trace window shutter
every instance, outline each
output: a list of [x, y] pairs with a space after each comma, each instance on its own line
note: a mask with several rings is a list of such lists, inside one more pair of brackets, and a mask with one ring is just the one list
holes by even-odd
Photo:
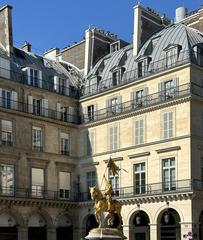
[[44, 169], [32, 168], [32, 185], [40, 186], [44, 186]]
[[17, 92], [12, 91], [11, 96], [11, 101], [12, 99], [11, 103], [11, 107], [12, 109], [16, 109], [17, 111], [18, 107], [18, 104], [17, 99], [18, 101], [18, 96]]
[[117, 111], [118, 113], [122, 112], [122, 96], [118, 96], [118, 102]]
[[2, 99], [2, 88], [0, 88], [0, 107], [2, 107], [2, 102], [3, 104]]
[[88, 122], [87, 109], [88, 106], [85, 106], [82, 108], [83, 112], [83, 119], [85, 123]]
[[69, 116], [68, 115], [69, 122], [74, 122], [75, 116], [75, 109], [74, 108], [69, 106], [68, 108], [68, 112]]
[[70, 179], [70, 173], [66, 172], [59, 172], [59, 188], [61, 189], [70, 190], [71, 186]]
[[12, 121], [2, 120], [2, 131], [4, 132], [8, 132], [12, 133]]
[[143, 101], [144, 105], [147, 105], [148, 94], [149, 88], [147, 87], [145, 87], [143, 93], [143, 97], [144, 97]]
[[48, 115], [48, 100], [46, 99], [42, 99], [42, 112], [41, 110], [42, 114], [43, 115], [47, 117]]
[[65, 95], [68, 96], [69, 96], [69, 79], [65, 79]]
[[113, 150], [113, 134], [114, 130], [113, 132], [113, 127], [110, 127], [109, 130], [109, 150]]
[[61, 103], [57, 103], [57, 111], [56, 116], [57, 114], [57, 119], [59, 119], [60, 121], [61, 117]]
[[90, 143], [91, 145], [90, 146], [92, 151], [91, 151], [94, 155], [95, 149], [95, 135], [94, 131], [91, 131], [89, 135], [90, 139]]
[[162, 82], [158, 84], [158, 85], [159, 99], [162, 100], [164, 99], [164, 91], [163, 93], [164, 89], [164, 83]]
[[54, 76], [54, 91], [58, 93], [59, 91], [59, 77], [58, 76]]
[[28, 111], [29, 113], [33, 113], [33, 96], [28, 96]]
[[26, 69], [27, 77], [27, 84], [30, 85], [31, 84], [30, 73], [30, 68], [28, 68]]
[[38, 72], [39, 83], [39, 87], [42, 88], [42, 71], [40, 69]]
[[117, 126], [113, 128], [114, 130], [114, 137], [113, 142], [114, 140], [113, 145], [114, 145], [113, 148], [116, 149], [118, 148], [118, 127]]
[[175, 78], [174, 79], [174, 83], [175, 91], [174, 89], [175, 95], [176, 96], [177, 96], [179, 91], [179, 78], [177, 77]]
[[97, 104], [95, 102], [94, 107], [94, 118], [96, 121], [98, 117], [96, 116], [98, 115], [97, 112]]

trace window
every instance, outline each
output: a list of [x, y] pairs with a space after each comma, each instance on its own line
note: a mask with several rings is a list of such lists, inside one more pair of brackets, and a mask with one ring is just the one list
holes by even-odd
[[164, 84], [165, 97], [166, 99], [171, 98], [173, 98], [175, 95], [175, 85], [174, 80], [168, 80], [170, 81], [165, 81]]
[[203, 156], [201, 159], [201, 181], [203, 184]]
[[39, 197], [39, 198], [43, 197], [44, 189], [44, 169], [36, 168], [32, 168], [31, 171], [32, 187], [31, 185], [32, 189], [32, 196], [35, 197]]
[[69, 199], [70, 197], [70, 185], [71, 187], [70, 180], [70, 173], [66, 172], [59, 172], [59, 197], [65, 199]]
[[142, 77], [143, 75], [143, 62], [138, 62], [138, 77]]
[[117, 97], [115, 98], [113, 98], [109, 100], [109, 108], [108, 108], [111, 113], [115, 113], [119, 112], [119, 101]]
[[91, 131], [87, 133], [87, 156], [90, 156], [95, 153], [95, 131]]
[[14, 193], [14, 166], [12, 165], [0, 164], [1, 183], [1, 193], [4, 195], [13, 195]]
[[46, 116], [46, 118], [49, 114], [48, 104], [48, 100], [46, 99], [37, 99], [32, 97], [34, 96], [28, 96], [28, 112], [33, 114], [35, 115], [42, 116]]
[[13, 142], [13, 132], [12, 121], [2, 120], [1, 122], [1, 126], [2, 138], [1, 136], [2, 143], [3, 145], [7, 145], [11, 146]]
[[125, 68], [123, 67], [117, 67], [116, 70], [115, 69], [112, 73], [112, 84], [113, 86], [117, 86], [121, 81], [124, 73], [125, 72]]
[[163, 114], [163, 138], [166, 139], [173, 137], [173, 112], [167, 112]]
[[25, 74], [24, 76], [27, 82], [27, 84], [35, 87], [39, 87], [42, 88], [42, 71], [40, 70], [35, 69], [28, 67], [24, 68], [23, 70]]
[[88, 197], [88, 199], [91, 199], [90, 192], [89, 193], [89, 188], [92, 187], [96, 186], [96, 172], [94, 171], [90, 171], [86, 173], [86, 182]]
[[166, 51], [166, 67], [171, 67], [175, 65], [178, 59], [178, 47], [175, 47], [174, 45], [174, 47], [167, 50]]
[[11, 108], [11, 91], [10, 91], [3, 89], [2, 90], [2, 106], [5, 108]]
[[65, 155], [69, 155], [70, 154], [69, 139], [69, 134], [65, 133], [60, 133], [60, 150], [61, 154]]
[[137, 164], [134, 164], [134, 190], [135, 194], [141, 194], [145, 193], [146, 189], [146, 180], [145, 167], [145, 163], [141, 163]]
[[163, 189], [164, 191], [168, 191], [175, 190], [176, 188], [175, 167], [175, 158], [174, 157], [172, 158], [163, 159], [162, 161], [163, 169], [162, 177], [163, 175]]
[[11, 60], [7, 59], [0, 57], [0, 76], [4, 78], [10, 79], [10, 61]]
[[69, 95], [69, 87], [68, 80], [64, 78], [62, 78], [58, 76], [54, 76], [53, 79], [53, 81], [54, 85], [53, 83], [54, 92], [64, 95]]
[[119, 175], [117, 174], [114, 176], [110, 170], [109, 173], [109, 178], [111, 182], [112, 188], [112, 195], [115, 196], [119, 196]]
[[138, 120], [136, 120], [135, 123], [135, 143], [136, 145], [141, 144], [145, 143], [144, 142], [144, 120], [142, 119]]
[[34, 150], [42, 151], [43, 150], [42, 137], [42, 128], [38, 127], [33, 127], [32, 130], [32, 145]]
[[113, 126], [109, 128], [109, 149], [110, 151], [115, 150], [118, 148], [118, 128], [117, 126]]
[[91, 105], [87, 106], [87, 112], [88, 120], [94, 120], [94, 105]]
[[116, 43], [112, 43], [110, 46], [110, 51], [111, 53], [119, 50], [120, 48], [120, 42], [114, 42]]
[[144, 89], [134, 92], [133, 100], [134, 104], [136, 104], [138, 106], [142, 106], [144, 102], [145, 94]]

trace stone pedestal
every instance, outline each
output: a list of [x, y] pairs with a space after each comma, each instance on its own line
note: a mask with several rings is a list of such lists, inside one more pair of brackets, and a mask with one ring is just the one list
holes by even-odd
[[93, 229], [89, 232], [88, 236], [85, 237], [85, 239], [90, 240], [94, 239], [95, 240], [99, 239], [112, 240], [122, 240], [127, 238], [117, 229], [113, 228], [95, 228], [97, 229]]

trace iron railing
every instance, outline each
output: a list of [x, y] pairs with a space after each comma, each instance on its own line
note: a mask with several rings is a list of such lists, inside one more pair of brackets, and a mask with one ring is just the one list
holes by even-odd
[[[130, 186], [118, 188], [111, 193], [114, 198], [122, 199], [131, 198], [146, 197], [156, 195], [167, 195], [167, 194], [199, 191], [203, 191], [203, 181], [197, 180], [185, 179], [187, 180], [180, 180], [171, 182], [167, 182], [163, 183], [163, 182], [148, 184], [143, 185], [139, 186]], [[30, 189], [24, 188], [4, 187], [0, 187], [0, 197], [12, 197], [19, 198], [40, 199], [55, 200], [81, 202], [86, 201], [90, 201], [91, 197], [89, 192], [74, 192], [68, 190], [68, 194], [62, 195], [60, 191], [55, 191], [45, 190], [41, 188], [37, 190], [34, 188]]]
[[136, 99], [122, 103], [112, 106], [114, 107], [109, 107], [95, 111], [93, 114], [92, 112], [89, 114], [84, 114], [81, 118], [81, 122], [83, 123], [87, 123], [92, 121], [96, 121], [100, 120], [117, 115], [122, 113], [126, 113], [132, 111], [139, 110], [139, 109], [151, 106], [164, 102], [173, 100], [191, 94], [191, 85], [193, 86], [192, 90], [194, 94], [198, 94], [202, 93], [202, 97], [203, 95], [203, 88], [197, 85], [193, 84], [186, 84], [175, 87], [174, 87], [166, 91], [163, 91], [148, 95], [138, 99]]
[[33, 76], [33, 81], [28, 81], [28, 75], [24, 72], [17, 72], [13, 70], [10, 69], [0, 68], [0, 77], [9, 80], [23, 84], [30, 86], [36, 87], [37, 88], [41, 88], [51, 92], [66, 96], [69, 96], [74, 98], [78, 98], [78, 91], [75, 87], [69, 86], [69, 87], [59, 84], [54, 83], [54, 81], [53, 79], [47, 80], [47, 79], [43, 77], [43, 73], [42, 75], [42, 79], [37, 78]]
[[113, 78], [113, 76], [109, 78], [105, 79], [101, 79], [101, 81], [98, 80], [98, 82], [94, 84], [87, 85], [82, 89], [80, 94], [82, 98], [83, 97], [84, 97], [92, 95], [109, 90], [116, 87], [121, 86], [134, 81], [165, 71], [188, 63], [193, 63], [202, 66], [202, 61], [201, 63], [200, 58], [203, 58], [201, 54], [191, 50], [192, 51], [184, 51], [170, 57], [170, 59], [169, 59], [165, 57], [159, 60], [160, 61], [150, 62], [148, 66], [144, 66], [141, 72], [138, 67], [131, 71], [124, 72], [123, 76], [119, 79], [118, 78], [116, 82]]
[[0, 100], [0, 109], [3, 108], [8, 109], [12, 109], [17, 111], [26, 113], [37, 116], [49, 118], [60, 121], [78, 124], [79, 122], [78, 116], [77, 113], [73, 114], [71, 114], [64, 112], [60, 112], [49, 108], [45, 108], [18, 101], [14, 101], [10, 99], [1, 97]]

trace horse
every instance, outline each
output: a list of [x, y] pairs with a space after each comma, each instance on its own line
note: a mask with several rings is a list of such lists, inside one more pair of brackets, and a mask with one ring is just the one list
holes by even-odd
[[95, 187], [90, 187], [91, 200], [95, 201], [95, 206], [94, 204], [95, 212], [95, 217], [97, 222], [98, 222], [100, 228], [101, 226], [101, 213], [104, 212], [108, 212], [109, 214], [109, 222], [113, 222], [112, 221], [114, 217], [114, 213], [118, 213], [117, 214], [120, 220], [122, 219], [121, 214], [121, 204], [119, 201], [115, 200], [111, 200], [111, 206], [109, 210], [108, 209], [108, 204], [106, 196], [98, 189], [94, 186]]

